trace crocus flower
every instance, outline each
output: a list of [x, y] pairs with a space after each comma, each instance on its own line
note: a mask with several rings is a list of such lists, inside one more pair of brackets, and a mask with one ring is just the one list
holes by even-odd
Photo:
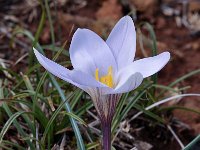
[[169, 52], [164, 52], [156, 56], [142, 59], [134, 61], [134, 59], [136, 48], [136, 34], [134, 24], [130, 16], [125, 16], [119, 20], [111, 32], [107, 40], [105, 41], [92, 31], [87, 29], [77, 29], [73, 36], [69, 50], [71, 62], [74, 69], [70, 70], [52, 61], [41, 54], [34, 48], [34, 52], [38, 60], [43, 67], [51, 73], [56, 76], [78, 87], [86, 92], [90, 95], [98, 114], [102, 126], [103, 138], [103, 144], [104, 150], [111, 150], [111, 124], [115, 111], [116, 106], [122, 93], [128, 92], [135, 89], [142, 83], [143, 79], [154, 74], [163, 68], [169, 60], [170, 56]]

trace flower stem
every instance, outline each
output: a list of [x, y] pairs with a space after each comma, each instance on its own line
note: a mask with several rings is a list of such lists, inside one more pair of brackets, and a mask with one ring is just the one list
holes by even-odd
[[102, 125], [102, 129], [103, 139], [103, 144], [102, 142], [103, 146], [103, 150], [111, 150], [111, 123], [106, 123]]

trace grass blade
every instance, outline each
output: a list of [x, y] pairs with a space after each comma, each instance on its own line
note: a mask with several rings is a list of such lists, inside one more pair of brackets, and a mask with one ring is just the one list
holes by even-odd
[[[79, 149], [81, 150], [85, 150], [85, 148], [81, 134], [76, 122], [75, 121], [74, 119], [70, 117], [70, 121], [73, 129], [74, 130], [78, 145]], [[61, 97], [62, 101], [65, 101], [66, 100], [65, 96], [63, 92], [58, 84], [58, 83], [55, 79], [55, 77], [50, 74], [49, 76], [50, 76], [51, 81], [57, 90], [59, 94]], [[21, 33], [27, 36], [30, 40], [34, 41], [34, 38], [30, 32], [26, 30], [17, 30], [14, 34], [14, 35], [18, 33]], [[47, 74], [47, 70], [43, 75], [36, 89], [36, 94], [34, 99], [35, 101], [37, 97], [37, 93], [39, 92], [40, 87], [41, 87], [44, 80]], [[71, 112], [71, 108], [69, 104], [66, 101], [65, 106], [65, 110], [66, 108], [67, 112]], [[36, 46], [38, 50], [44, 54], [42, 47], [38, 44], [40, 43], [36, 43]], [[55, 60], [64, 49], [64, 47], [58, 52], [57, 52], [53, 60]]]
[[[70, 117], [70, 121], [74, 130], [75, 134], [78, 144], [79, 149], [81, 150], [85, 150], [85, 146], [83, 142], [82, 135], [81, 137], [80, 131], [77, 125], [77, 124], [74, 119]], [[53, 76], [51, 74], [50, 76], [51, 80], [53, 84], [57, 90], [61, 97], [62, 101], [65, 101], [66, 99], [64, 94], [60, 87]], [[67, 101], [65, 103], [65, 108], [69, 114], [70, 112], [71, 114], [71, 109]]]
[[9, 128], [12, 123], [13, 123], [15, 119], [24, 113], [25, 113], [23, 110], [22, 112], [18, 112], [12, 115], [7, 121], [2, 129], [0, 133], [0, 143], [1, 143], [5, 134]]

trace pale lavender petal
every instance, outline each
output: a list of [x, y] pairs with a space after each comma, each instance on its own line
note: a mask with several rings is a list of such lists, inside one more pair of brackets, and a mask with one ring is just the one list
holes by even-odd
[[78, 70], [70, 70], [52, 61], [41, 54], [34, 48], [33, 48], [36, 56], [41, 65], [47, 70], [54, 75], [70, 83], [75, 85], [76, 86], [81, 87], [79, 86], [99, 87], [108, 87], [103, 84], [95, 80], [96, 79], [92, 76]]
[[125, 93], [135, 89], [142, 83], [143, 79], [142, 75], [140, 73], [136, 73], [130, 76], [129, 77], [126, 81], [122, 80], [119, 82], [115, 89], [105, 89], [104, 87], [103, 93], [106, 94], [116, 94]]
[[[130, 84], [128, 83], [132, 81], [130, 80], [134, 80], [134, 76], [138, 78], [138, 82], [139, 84], [141, 80], [142, 82], [142, 79], [152, 75], [162, 69], [166, 64], [169, 60], [170, 59], [170, 55], [169, 52], [165, 52], [153, 57], [146, 58], [136, 61], [124, 68], [119, 71], [115, 78], [116, 87], [115, 90], [118, 91], [117, 89], [126, 89], [122, 86], [124, 86], [127, 88], [126, 84]], [[140, 85], [138, 84], [137, 84], [138, 86]], [[137, 74], [139, 73], [140, 75]], [[141, 78], [140, 76], [141, 74]]]
[[108, 70], [109, 67], [112, 66], [114, 71], [116, 71], [116, 63], [113, 55], [111, 51], [105, 42], [95, 33], [87, 29], [78, 29], [75, 33], [72, 39], [69, 52], [70, 52], [70, 57], [72, 64], [75, 69], [80, 70], [89, 74], [94, 75], [97, 68], [99, 69], [99, 75], [101, 76], [107, 74]]
[[133, 21], [130, 16], [126, 16], [122, 18], [121, 18], [115, 26], [109, 36], [106, 42], [112, 51], [117, 63], [118, 67], [118, 69], [120, 69], [129, 64], [134, 60], [136, 48], [136, 34], [134, 25]]
[[148, 77], [156, 73], [162, 69], [168, 62], [170, 59], [170, 53], [168, 52], [164, 52], [156, 56], [152, 57], [150, 57], [142, 59], [135, 61], [131, 64], [125, 68], [121, 70], [119, 74], [123, 72], [126, 72], [125, 76], [123, 77], [126, 78], [126, 79], [133, 74], [137, 72], [141, 73], [143, 77], [144, 78]]

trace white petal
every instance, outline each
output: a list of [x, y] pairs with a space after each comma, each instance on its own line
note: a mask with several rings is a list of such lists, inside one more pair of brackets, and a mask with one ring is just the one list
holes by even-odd
[[129, 64], [134, 60], [136, 48], [136, 34], [134, 25], [133, 21], [130, 16], [126, 16], [121, 19], [120, 19], [113, 29], [108, 38], [106, 42], [112, 51], [114, 56], [115, 56], [118, 66], [119, 70], [120, 69]]
[[126, 76], [128, 77], [136, 72], [138, 72], [142, 74], [143, 78], [149, 77], [150, 76], [156, 73], [162, 69], [168, 62], [170, 58], [170, 53], [168, 52], [164, 52], [156, 56], [152, 57], [150, 57], [142, 59], [135, 61], [131, 64], [125, 68], [120, 71], [121, 72], [126, 72]]
[[101, 83], [97, 81], [91, 76], [78, 70], [70, 70], [52, 61], [41, 54], [34, 48], [33, 48], [36, 56], [41, 65], [47, 70], [54, 75], [70, 83], [75, 85], [76, 86], [81, 87], [79, 86], [99, 87], [107, 87]]
[[99, 69], [99, 76], [107, 74], [109, 66], [112, 66], [115, 71], [116, 71], [116, 63], [113, 55], [107, 44], [95, 33], [87, 29], [78, 29], [75, 33], [72, 39], [72, 44], [71, 42], [69, 53], [70, 51], [70, 56], [72, 64], [75, 69], [80, 70], [89, 74], [94, 75], [97, 68]]
[[135, 89], [142, 83], [143, 79], [142, 75], [140, 73], [136, 73], [132, 75], [124, 82], [122, 79], [119, 83], [115, 89], [104, 90], [104, 94], [116, 94], [125, 93]]

